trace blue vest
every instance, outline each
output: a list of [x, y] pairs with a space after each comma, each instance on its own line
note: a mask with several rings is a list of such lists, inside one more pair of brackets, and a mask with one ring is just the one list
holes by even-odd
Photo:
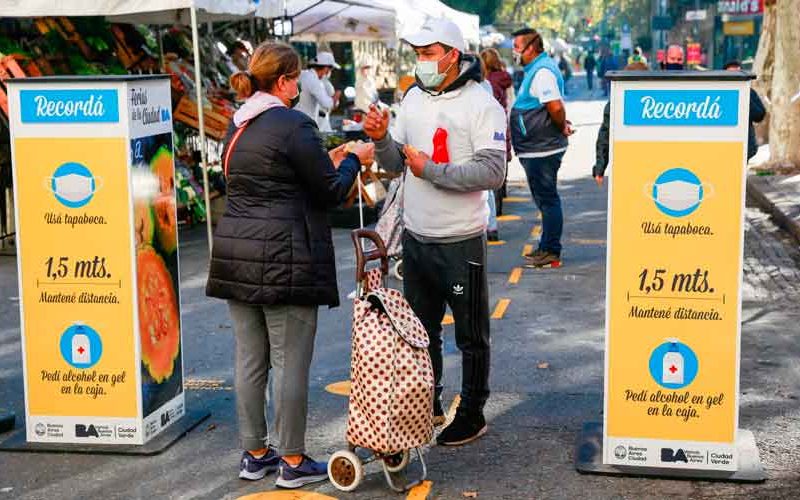
[[543, 53], [524, 67], [525, 75], [510, 115], [510, 124], [512, 143], [517, 154], [526, 153], [540, 153], [560, 149], [566, 147], [568, 143], [567, 139], [553, 122], [547, 110], [546, 106], [530, 93], [531, 84], [537, 72], [542, 71], [549, 71], [553, 73], [556, 79], [560, 93], [564, 96], [564, 81], [556, 62], [546, 54]]

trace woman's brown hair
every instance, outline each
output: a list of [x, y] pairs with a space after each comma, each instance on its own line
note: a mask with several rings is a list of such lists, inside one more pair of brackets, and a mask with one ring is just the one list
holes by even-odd
[[488, 72], [505, 71], [505, 66], [501, 59], [499, 52], [493, 48], [487, 48], [480, 52], [480, 56], [482, 60], [485, 64]]
[[247, 71], [238, 71], [230, 77], [230, 86], [236, 91], [238, 98], [248, 98], [257, 91], [270, 91], [281, 76], [285, 75], [289, 79], [296, 78], [300, 73], [301, 63], [299, 55], [291, 46], [281, 42], [265, 42], [258, 46], [250, 60]]

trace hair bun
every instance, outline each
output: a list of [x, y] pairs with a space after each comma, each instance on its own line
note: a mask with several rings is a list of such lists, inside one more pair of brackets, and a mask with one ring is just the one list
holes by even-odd
[[252, 77], [248, 72], [238, 71], [230, 77], [230, 84], [232, 88], [236, 93], [238, 98], [245, 99], [254, 94], [254, 87]]

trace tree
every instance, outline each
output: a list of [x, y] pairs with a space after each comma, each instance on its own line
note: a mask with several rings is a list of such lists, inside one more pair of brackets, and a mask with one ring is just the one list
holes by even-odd
[[800, 19], [797, 15], [800, 10], [800, 0], [766, 0], [764, 25], [754, 68], [759, 76], [756, 86], [771, 102], [770, 108], [769, 137], [771, 162], [777, 165], [787, 164], [800, 169], [800, 98], [791, 101], [800, 91], [800, 60], [797, 56], [800, 51]]
[[498, 11], [504, 0], [443, 0], [443, 3], [457, 10], [479, 15], [481, 25], [490, 24], [494, 22]]

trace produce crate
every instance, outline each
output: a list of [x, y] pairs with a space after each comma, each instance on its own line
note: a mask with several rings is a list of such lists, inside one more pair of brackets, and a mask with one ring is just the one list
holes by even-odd
[[13, 54], [0, 58], [0, 109], [8, 117], [8, 101], [3, 82], [10, 78], [21, 78], [39, 76], [43, 76], [37, 65], [31, 60], [25, 56], [17, 54]]
[[[230, 118], [215, 109], [204, 108], [205, 127], [205, 131], [208, 136], [218, 141], [225, 139], [230, 122]], [[197, 107], [195, 103], [188, 95], [184, 95], [180, 100], [173, 113], [174, 120], [179, 121], [184, 124], [195, 129], [199, 129], [199, 125], [197, 113]]]

